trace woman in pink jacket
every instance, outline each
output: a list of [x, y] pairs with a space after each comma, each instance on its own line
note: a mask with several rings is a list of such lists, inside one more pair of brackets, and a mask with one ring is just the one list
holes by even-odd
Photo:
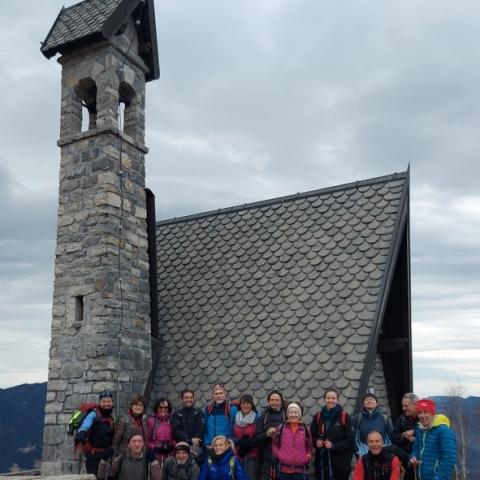
[[276, 464], [276, 471], [278, 480], [306, 480], [306, 469], [312, 458], [312, 439], [310, 431], [306, 424], [303, 423], [301, 407], [296, 403], [291, 402], [287, 408], [287, 421], [276, 429], [273, 441], [273, 453]]
[[175, 443], [173, 439], [173, 431], [171, 421], [172, 406], [170, 401], [165, 398], [161, 398], [154, 404], [154, 414], [147, 419], [147, 436], [146, 440], [148, 448], [153, 449], [161, 466], [166, 459], [173, 454]]

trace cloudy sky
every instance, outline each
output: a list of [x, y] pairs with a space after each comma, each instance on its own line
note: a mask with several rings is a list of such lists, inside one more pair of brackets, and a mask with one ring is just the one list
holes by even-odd
[[[480, 395], [480, 69], [480, 10], [476, 1], [416, 0], [369, 1], [365, 0], [245, 0], [237, 3], [220, 0], [155, 0], [162, 79], [147, 85], [147, 184], [156, 194], [158, 219], [240, 204], [402, 171], [411, 166], [412, 285], [415, 389], [422, 395], [445, 393], [448, 382], [461, 381], [468, 395]], [[47, 379], [59, 160], [58, 137], [59, 123], [60, 67], [54, 59], [46, 60], [38, 50], [61, 7], [77, 3], [70, 0], [20, 0], [2, 3], [0, 21], [0, 90], [2, 96], [0, 122], [0, 388]]]

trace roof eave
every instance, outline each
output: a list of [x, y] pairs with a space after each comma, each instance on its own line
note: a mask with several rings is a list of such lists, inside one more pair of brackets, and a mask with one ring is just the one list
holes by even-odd
[[363, 394], [367, 391], [368, 383], [372, 367], [375, 361], [377, 351], [377, 347], [380, 336], [382, 324], [388, 300], [389, 293], [401, 244], [403, 233], [409, 218], [409, 200], [410, 178], [410, 167], [407, 168], [404, 184], [395, 226], [393, 231], [392, 240], [387, 258], [386, 264], [375, 313], [374, 322], [367, 350], [366, 359], [359, 385], [355, 412], [361, 411], [361, 399]]
[[46, 34], [45, 40], [41, 43], [41, 47], [40, 49], [43, 55], [48, 59], [55, 55], [56, 51], [53, 51], [56, 49], [44, 49], [44, 46], [47, 42], [52, 32], [56, 26], [62, 13], [65, 9], [63, 5], [55, 20], [47, 35]]

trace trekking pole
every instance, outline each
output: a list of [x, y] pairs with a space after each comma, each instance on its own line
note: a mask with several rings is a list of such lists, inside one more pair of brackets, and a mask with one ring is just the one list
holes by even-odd
[[333, 471], [331, 461], [330, 451], [331, 450], [327, 449], [328, 466], [329, 472], [329, 480], [334, 480]]
[[81, 469], [82, 467], [83, 455], [81, 451], [78, 456], [78, 475], [82, 474], [81, 473]]

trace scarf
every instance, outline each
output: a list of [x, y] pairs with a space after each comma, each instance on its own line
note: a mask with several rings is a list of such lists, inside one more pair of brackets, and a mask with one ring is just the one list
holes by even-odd
[[324, 419], [325, 423], [329, 423], [339, 415], [342, 409], [342, 408], [338, 403], [333, 409], [329, 409], [325, 406], [322, 408], [321, 413], [322, 419]]
[[246, 415], [245, 415], [240, 411], [238, 411], [236, 415], [235, 420], [236, 425], [240, 427], [244, 427], [251, 424], [255, 422], [256, 418], [256, 413], [253, 409], [251, 412]]

